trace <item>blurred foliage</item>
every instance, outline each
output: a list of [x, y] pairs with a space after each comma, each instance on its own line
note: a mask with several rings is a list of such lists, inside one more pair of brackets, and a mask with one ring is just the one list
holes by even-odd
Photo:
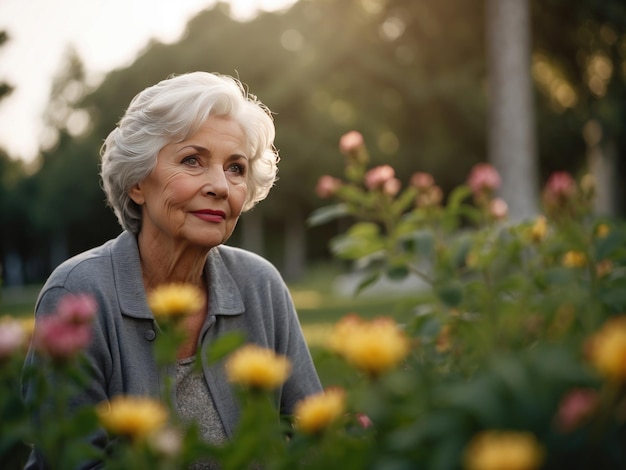
[[[135, 94], [169, 75], [201, 70], [237, 76], [274, 111], [277, 130], [276, 144], [282, 157], [278, 183], [265, 202], [256, 209], [264, 220], [269, 258], [282, 250], [284, 237], [280, 232], [287, 220], [298, 220], [320, 205], [312, 190], [322, 172], [340, 172], [341, 162], [333, 157], [338, 137], [349, 129], [358, 128], [377, 150], [374, 163], [391, 163], [403, 180], [417, 168], [434, 174], [446, 194], [458, 184], [473, 164], [486, 158], [486, 75], [483, 1], [424, 0], [346, 1], [300, 0], [284, 13], [262, 13], [253, 20], [241, 23], [230, 18], [228, 5], [220, 3], [192, 18], [182, 38], [171, 45], [152, 41], [130, 66], [111, 71], [94, 90], [87, 85], [79, 58], [69, 52], [66, 67], [56, 79], [47, 116], [52, 138], [43, 148], [36, 174], [21, 173], [3, 194], [2, 232], [9, 234], [0, 249], [3, 257], [24, 239], [15, 228], [4, 228], [17, 222], [30, 234], [28, 248], [21, 254], [27, 265], [35, 266], [25, 280], [34, 281], [45, 277], [54, 264], [48, 253], [58, 251], [49, 240], [59, 240], [68, 255], [100, 243], [120, 231], [112, 212], [105, 208], [97, 177], [100, 146]], [[532, 1], [533, 41], [539, 152], [543, 178], [558, 168], [576, 173], [584, 169], [586, 148], [581, 129], [592, 118], [600, 124], [604, 141], [616, 150], [619, 174], [624, 174], [623, 154], [626, 144], [624, 121], [626, 7], [621, 0], [569, 2], [565, 0]], [[311, 233], [308, 256], [329, 257], [329, 253], [319, 247], [335, 233], [336, 227], [316, 227]], [[563, 105], [558, 99], [563, 90], [573, 92], [576, 99]], [[599, 67], [601, 85], [595, 85], [590, 72]], [[19, 191], [28, 192], [28, 204]]]

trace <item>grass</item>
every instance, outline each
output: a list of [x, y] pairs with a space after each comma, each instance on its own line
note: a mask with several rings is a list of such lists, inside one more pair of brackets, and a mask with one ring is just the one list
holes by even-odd
[[[308, 341], [315, 345], [322, 342], [327, 336], [333, 324], [348, 313], [356, 313], [365, 318], [390, 315], [400, 321], [406, 318], [407, 312], [398, 308], [399, 299], [397, 295], [364, 295], [354, 296], [337, 294], [333, 287], [333, 282], [342, 271], [330, 263], [311, 267], [303, 280], [288, 284]], [[22, 287], [5, 287], [0, 289], [0, 316], [9, 315], [16, 317], [27, 317], [33, 315], [34, 307], [41, 285], [33, 285]]]

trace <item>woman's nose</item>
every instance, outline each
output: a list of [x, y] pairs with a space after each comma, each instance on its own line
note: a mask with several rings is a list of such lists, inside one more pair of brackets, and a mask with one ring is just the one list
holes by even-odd
[[229, 192], [228, 180], [227, 179], [224, 170], [220, 167], [214, 166], [205, 169], [203, 176], [205, 180], [202, 193], [208, 195], [220, 198], [227, 197]]

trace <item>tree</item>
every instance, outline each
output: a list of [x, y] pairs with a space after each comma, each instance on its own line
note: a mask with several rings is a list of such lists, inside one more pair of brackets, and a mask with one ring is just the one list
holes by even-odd
[[531, 80], [531, 46], [530, 5], [528, 0], [487, 0], [486, 17], [489, 95], [488, 134], [488, 158], [498, 170], [502, 177], [501, 195], [508, 204], [510, 217], [515, 220], [520, 220], [534, 216], [538, 211], [538, 165], [536, 152], [533, 84]]

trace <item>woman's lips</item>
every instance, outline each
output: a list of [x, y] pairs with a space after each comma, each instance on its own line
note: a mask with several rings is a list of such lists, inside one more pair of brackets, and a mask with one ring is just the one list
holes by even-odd
[[193, 211], [192, 214], [199, 218], [208, 222], [220, 222], [225, 221], [226, 215], [223, 211], [206, 209], [206, 210]]

